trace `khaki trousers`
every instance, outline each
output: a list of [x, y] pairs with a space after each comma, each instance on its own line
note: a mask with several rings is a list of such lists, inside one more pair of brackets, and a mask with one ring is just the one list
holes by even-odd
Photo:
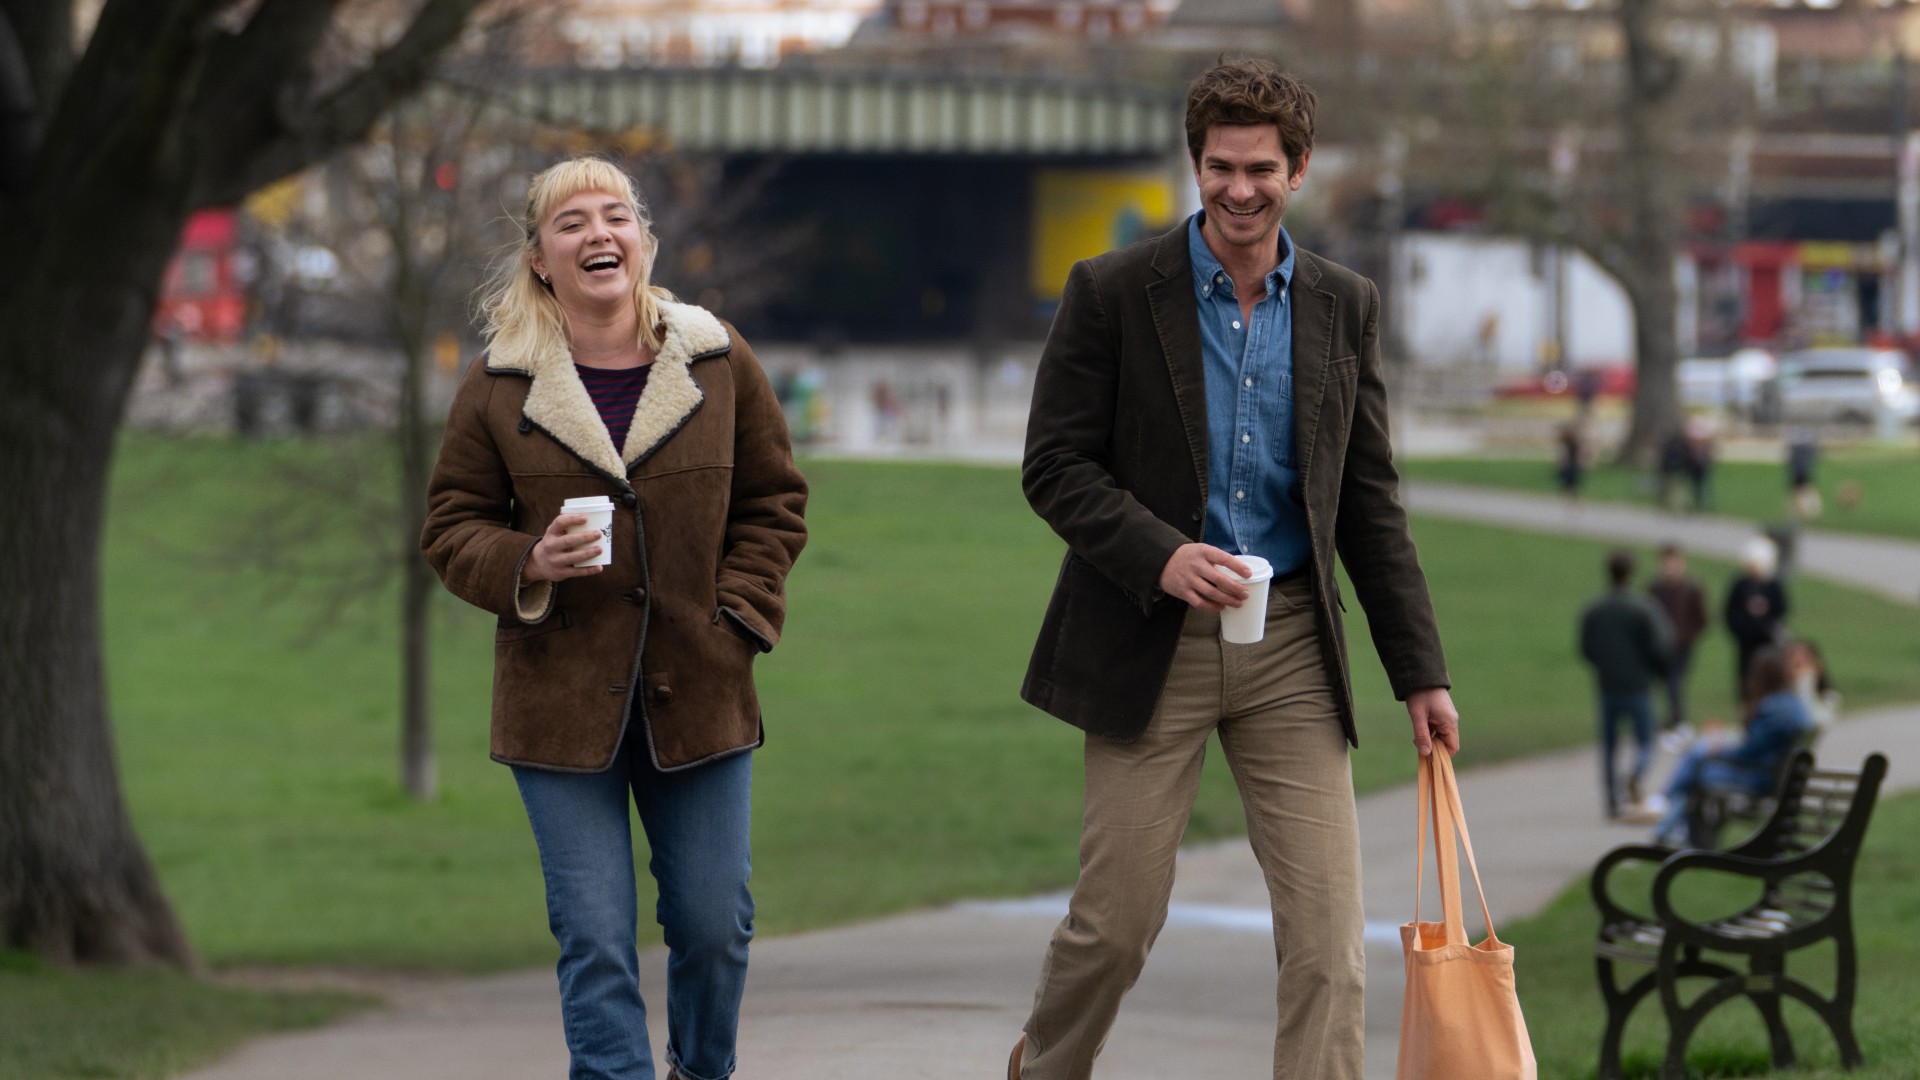
[[1251, 645], [1224, 644], [1218, 636], [1218, 616], [1190, 610], [1161, 700], [1142, 738], [1129, 744], [1088, 736], [1085, 748], [1085, 803], [1080, 874], [1067, 915], [1052, 936], [1026, 1029], [1022, 1080], [1085, 1080], [1166, 918], [1176, 856], [1194, 801], [1209, 735], [1216, 730], [1242, 797], [1249, 837], [1270, 893], [1278, 969], [1278, 1016], [1273, 1069], [1275, 1080], [1360, 1080], [1362, 1074], [1364, 963], [1357, 824], [1348, 751], [1318, 641], [1310, 585], [1304, 578], [1277, 582], [1271, 589], [1264, 641]]

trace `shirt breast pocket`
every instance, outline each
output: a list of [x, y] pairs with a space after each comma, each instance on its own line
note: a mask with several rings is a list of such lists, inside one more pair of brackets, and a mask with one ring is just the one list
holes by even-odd
[[1278, 465], [1290, 469], [1296, 468], [1295, 403], [1293, 373], [1283, 367], [1273, 373], [1271, 380], [1273, 388], [1262, 403], [1262, 423], [1270, 441], [1273, 458]]

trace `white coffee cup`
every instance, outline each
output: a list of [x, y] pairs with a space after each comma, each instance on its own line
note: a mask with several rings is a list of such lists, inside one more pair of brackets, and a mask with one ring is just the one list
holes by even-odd
[[561, 511], [562, 515], [584, 515], [588, 518], [585, 524], [568, 530], [568, 535], [577, 535], [589, 532], [599, 533], [601, 539], [599, 556], [572, 564], [577, 567], [600, 566], [610, 565], [612, 561], [613, 503], [611, 498], [604, 496], [589, 496], [569, 499], [564, 502]]
[[1274, 574], [1269, 561], [1257, 556], [1239, 554], [1232, 556], [1249, 570], [1249, 576], [1238, 579], [1248, 587], [1249, 596], [1238, 608], [1225, 608], [1220, 614], [1220, 627], [1222, 639], [1228, 643], [1243, 644], [1257, 643], [1263, 638], [1270, 583]]

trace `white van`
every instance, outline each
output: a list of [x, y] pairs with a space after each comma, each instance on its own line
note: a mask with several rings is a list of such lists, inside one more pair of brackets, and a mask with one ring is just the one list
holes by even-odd
[[1851, 347], [1812, 349], [1788, 354], [1781, 358], [1776, 387], [1779, 420], [1787, 422], [1873, 422], [1883, 411], [1905, 424], [1920, 416], [1920, 393], [1911, 364], [1903, 353], [1889, 349]]

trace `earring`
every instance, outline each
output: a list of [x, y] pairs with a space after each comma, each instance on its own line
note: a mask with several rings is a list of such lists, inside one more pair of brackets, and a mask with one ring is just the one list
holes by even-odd
[[550, 284], [549, 279], [547, 275], [537, 275], [540, 281], [544, 284]]

